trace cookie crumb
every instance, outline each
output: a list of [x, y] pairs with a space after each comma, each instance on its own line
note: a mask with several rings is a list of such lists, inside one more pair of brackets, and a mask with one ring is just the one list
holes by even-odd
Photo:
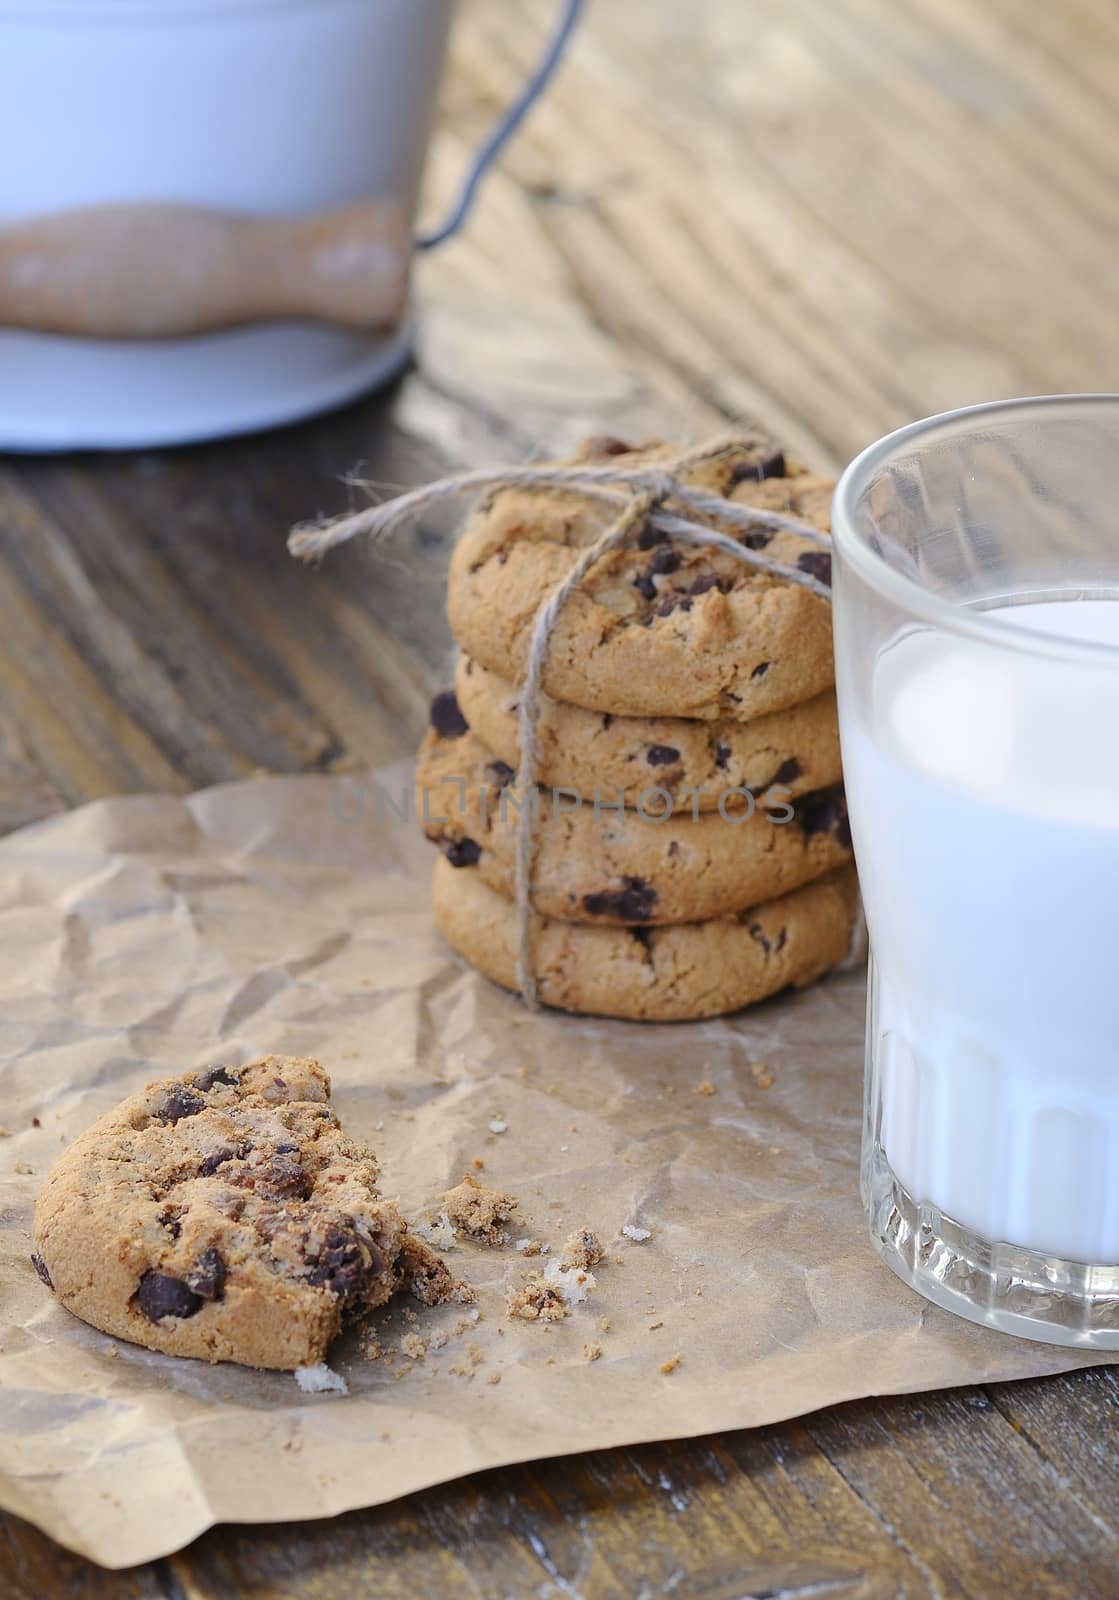
[[625, 1224], [621, 1230], [622, 1235], [631, 1241], [640, 1243], [648, 1240], [651, 1236], [651, 1230], [639, 1227], [633, 1224]]
[[424, 1340], [419, 1334], [412, 1332], [405, 1335], [400, 1342], [400, 1353], [411, 1361], [419, 1361], [424, 1359], [428, 1348]]
[[664, 1326], [663, 1320], [659, 1320], [649, 1324], [649, 1331], [656, 1331]]
[[504, 1226], [518, 1206], [518, 1199], [511, 1194], [482, 1185], [468, 1172], [460, 1184], [445, 1193], [441, 1198], [445, 1214], [456, 1233], [465, 1233], [474, 1239], [491, 1246], [505, 1245], [509, 1235]]
[[14, 1173], [22, 1175], [34, 1175], [34, 1168], [30, 1165], [22, 1161], [18, 1161], [14, 1163], [13, 1169]]
[[582, 1350], [583, 1358], [588, 1362], [592, 1362], [597, 1360], [603, 1355], [602, 1347], [599, 1343], [593, 1342], [588, 1342], [583, 1345]]
[[532, 1273], [522, 1285], [509, 1290], [506, 1297], [506, 1312], [509, 1317], [527, 1321], [548, 1323], [562, 1320], [570, 1314], [570, 1306], [563, 1287], [538, 1271]]
[[716, 1086], [709, 1080], [702, 1080], [694, 1086], [692, 1091], [694, 1095], [705, 1097], [714, 1096], [717, 1092]]
[[506, 1312], [510, 1317], [528, 1321], [558, 1321], [569, 1315], [569, 1308], [560, 1291], [544, 1281], [541, 1275], [535, 1274], [528, 1282], [519, 1288], [510, 1290], [506, 1298]]
[[683, 1360], [682, 1353], [678, 1352], [660, 1364], [660, 1372], [665, 1375], [669, 1375], [675, 1371]]
[[477, 1156], [472, 1159], [472, 1166], [475, 1170], [480, 1171], [485, 1169], [485, 1160]]
[[464, 1281], [456, 1278], [447, 1265], [426, 1243], [410, 1234], [405, 1234], [402, 1247], [404, 1281], [411, 1294], [424, 1305], [433, 1306], [455, 1302], [468, 1305], [474, 1304], [477, 1297], [474, 1288]]
[[597, 1236], [589, 1229], [584, 1227], [573, 1232], [566, 1241], [560, 1261], [561, 1266], [576, 1267], [586, 1270], [600, 1263], [604, 1258], [605, 1253]]
[[0, 1124], [0, 1138], [6, 1138], [11, 1137], [11, 1130], [6, 1126]]
[[31, 1123], [32, 1127], [37, 1129], [41, 1127], [41, 1122], [39, 1116], [32, 1116]]
[[526, 1236], [516, 1241], [515, 1247], [523, 1257], [538, 1257], [543, 1253], [544, 1247], [540, 1240]]
[[765, 1090], [773, 1086], [774, 1076], [765, 1062], [751, 1062], [748, 1069], [758, 1088]]
[[608, 1332], [611, 1328], [611, 1319], [607, 1316], [603, 1316], [600, 1320], [599, 1326], [601, 1332]]
[[370, 1333], [365, 1336], [360, 1347], [363, 1358], [371, 1362], [381, 1359], [384, 1350], [376, 1335]]
[[489, 1374], [486, 1380], [487, 1384], [493, 1386], [500, 1384], [502, 1374], [494, 1372]]
[[336, 1392], [344, 1395], [348, 1393], [348, 1387], [343, 1377], [324, 1363], [296, 1368], [294, 1376], [300, 1390], [307, 1394], [330, 1392]]

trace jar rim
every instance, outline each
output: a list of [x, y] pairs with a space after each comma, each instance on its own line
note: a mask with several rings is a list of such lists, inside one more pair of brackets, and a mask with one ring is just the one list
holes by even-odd
[[[840, 475], [832, 500], [831, 526], [840, 572], [846, 565], [876, 592], [912, 620], [1001, 649], [1062, 661], [1119, 669], [1119, 646], [1039, 631], [1006, 620], [1006, 608], [999, 608], [999, 614], [956, 602], [923, 586], [890, 564], [869, 541], [859, 526], [855, 508], [865, 488], [889, 460], [940, 431], [954, 430], [964, 418], [977, 429], [984, 421], [1011, 413], [1050, 409], [1112, 409], [1119, 423], [1119, 393], [1080, 393], [1021, 397], [982, 403], [935, 414], [894, 430], [861, 451]], [[1054, 592], [1037, 599], [1061, 598]]]

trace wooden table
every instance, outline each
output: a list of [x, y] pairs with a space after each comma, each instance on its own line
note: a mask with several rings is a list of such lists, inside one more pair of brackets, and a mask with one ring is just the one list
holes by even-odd
[[[704, 0], [600, 0], [565, 76], [488, 189], [467, 237], [420, 266], [424, 324], [417, 368], [390, 394], [274, 436], [158, 455], [14, 461], [0, 464], [0, 824], [10, 828], [102, 794], [155, 788], [184, 790], [257, 771], [333, 770], [397, 757], [413, 743], [448, 653], [440, 595], [448, 530], [425, 526], [383, 555], [349, 547], [315, 573], [297, 569], [283, 551], [288, 523], [348, 503], [339, 475], [358, 464], [378, 483], [417, 483], [449, 464], [523, 458], [591, 431], [698, 438], [738, 418], [761, 419], [819, 466], [834, 466], [890, 426], [950, 406], [1013, 393], [1114, 387], [1119, 353], [1115, 242], [1119, 211], [1119, 12], [1111, 0]], [[213, 1531], [182, 1555], [127, 1574], [104, 1575], [12, 1518], [1, 1522], [0, 1591], [5, 1597], [398, 1596], [405, 1600], [501, 1597], [991, 1596], [1106, 1597], [1119, 1593], [1119, 1385], [1105, 1369], [1047, 1381], [853, 1405], [782, 1427], [497, 1471], [327, 1524]], [[550, 6], [542, 0], [472, 0], [463, 10], [429, 179], [431, 209], [450, 192], [465, 155], [529, 61]]]

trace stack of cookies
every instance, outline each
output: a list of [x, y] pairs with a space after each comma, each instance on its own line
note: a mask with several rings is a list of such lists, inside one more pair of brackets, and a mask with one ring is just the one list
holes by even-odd
[[[541, 1001], [571, 1011], [652, 1021], [716, 1016], [814, 979], [844, 959], [850, 944], [858, 900], [841, 781], [829, 605], [807, 589], [758, 571], [714, 547], [675, 542], [650, 521], [625, 545], [599, 560], [561, 610], [551, 636], [537, 721], [537, 793], [528, 799], [533, 821], [531, 961]], [[418, 812], [428, 836], [442, 848], [434, 883], [435, 920], [450, 944], [493, 981], [516, 988], [519, 930], [514, 891], [518, 823], [519, 697], [537, 611], [611, 519], [609, 509], [575, 491], [503, 489], [476, 511], [455, 549], [447, 608], [461, 656], [455, 689], [437, 696], [417, 767]], [[743, 505], [785, 514], [826, 533], [832, 484], [761, 441], [738, 441], [683, 469], [681, 479]], [[779, 562], [830, 582], [830, 556], [802, 534], [714, 523], [710, 525]], [[617, 441], [594, 440], [577, 459], [635, 468], [671, 458], [667, 446], [633, 450]]]

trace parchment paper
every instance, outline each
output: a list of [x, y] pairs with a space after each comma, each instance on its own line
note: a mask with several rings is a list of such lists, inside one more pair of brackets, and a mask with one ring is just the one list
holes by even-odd
[[[376, 797], [370, 778], [261, 779], [178, 798], [129, 798], [95, 804], [0, 843], [0, 1120], [11, 1132], [0, 1140], [0, 1500], [68, 1546], [114, 1568], [176, 1550], [214, 1522], [326, 1517], [482, 1468], [536, 1457], [774, 1421], [857, 1396], [1021, 1377], [1084, 1364], [1071, 1353], [983, 1331], [929, 1307], [881, 1266], [867, 1242], [857, 1191], [863, 983], [850, 975], [722, 1022], [657, 1027], [531, 1014], [447, 953], [427, 915], [430, 849]], [[572, 1227], [590, 1225], [610, 1246], [589, 1301], [551, 1329], [506, 1319], [503, 1288], [531, 1266], [512, 1249], [459, 1248], [449, 1259], [479, 1288], [481, 1320], [455, 1336], [462, 1307], [381, 1318], [382, 1359], [369, 1362], [352, 1335], [332, 1355], [350, 1395], [303, 1396], [290, 1376], [160, 1357], [93, 1332], [57, 1306], [28, 1263], [30, 1215], [42, 1176], [67, 1141], [122, 1096], [156, 1075], [270, 1051], [316, 1055], [330, 1068], [343, 1121], [380, 1151], [386, 1187], [415, 1216], [480, 1156], [486, 1179], [521, 1196], [516, 1234], [561, 1244]], [[398, 1354], [401, 1336], [451, 1335], [418, 1363]], [[395, 803], [409, 788], [403, 770], [380, 781]], [[651, 1230], [643, 1244], [620, 1236], [626, 1223]]]

